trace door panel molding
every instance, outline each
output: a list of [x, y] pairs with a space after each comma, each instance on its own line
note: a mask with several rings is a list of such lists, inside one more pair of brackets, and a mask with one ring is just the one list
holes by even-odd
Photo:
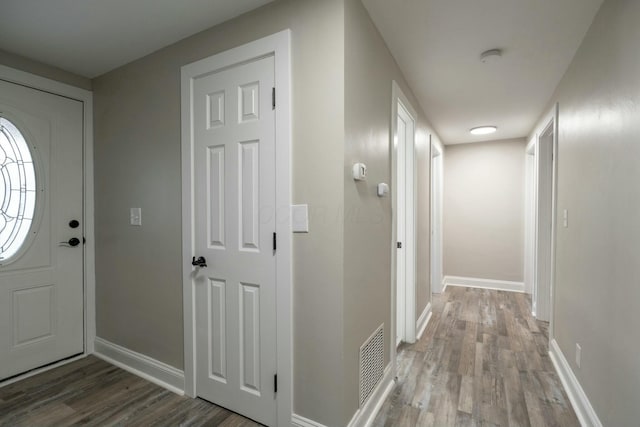
[[[275, 65], [275, 85], [277, 92], [277, 102], [275, 118], [275, 141], [276, 223], [277, 243], [276, 270], [277, 332], [276, 336], [278, 387], [276, 400], [277, 426], [290, 426], [292, 413], [292, 301], [291, 228], [290, 212], [291, 200], [291, 76], [290, 29], [278, 33], [184, 66], [181, 71], [182, 127], [183, 260], [183, 295], [185, 351], [185, 395], [196, 396], [196, 294], [193, 282], [193, 270], [190, 261], [194, 253], [194, 189], [195, 178], [193, 169], [195, 136], [192, 130], [193, 112], [191, 102], [194, 82], [198, 77], [272, 55]], [[241, 89], [242, 109], [239, 109], [239, 119], [244, 122], [254, 121], [260, 113], [256, 108], [258, 101], [253, 86], [249, 85]], [[209, 104], [211, 126], [217, 126], [226, 119], [217, 111], [221, 101], [219, 95], [214, 102]], [[242, 232], [248, 241], [246, 251], [258, 249], [251, 246], [251, 226]]]

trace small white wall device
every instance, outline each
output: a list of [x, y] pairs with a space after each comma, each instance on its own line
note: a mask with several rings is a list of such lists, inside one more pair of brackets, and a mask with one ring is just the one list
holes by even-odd
[[389, 188], [388, 184], [384, 183], [379, 183], [377, 186], [377, 194], [379, 197], [383, 197], [387, 195], [389, 192]]
[[353, 176], [354, 180], [359, 181], [361, 181], [366, 180], [367, 168], [365, 164], [361, 163], [355, 163], [353, 166]]

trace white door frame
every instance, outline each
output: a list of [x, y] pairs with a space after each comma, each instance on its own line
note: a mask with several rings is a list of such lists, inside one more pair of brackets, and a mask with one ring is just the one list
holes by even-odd
[[397, 276], [397, 208], [397, 129], [398, 105], [400, 104], [409, 114], [413, 120], [414, 126], [414, 139], [406, 149], [413, 170], [408, 171], [408, 175], [414, 179], [407, 179], [407, 191], [412, 197], [406, 197], [407, 209], [406, 242], [403, 242], [403, 250], [405, 250], [408, 267], [405, 281], [406, 285], [405, 324], [403, 341], [410, 343], [416, 342], [416, 261], [415, 221], [416, 215], [416, 203], [415, 190], [417, 186], [415, 167], [415, 138], [417, 126], [417, 113], [396, 81], [392, 81], [391, 151], [392, 207], [392, 239], [391, 244], [392, 272], [391, 321], [393, 336], [391, 340], [392, 354], [395, 359], [397, 336], [396, 314]]
[[525, 213], [524, 222], [525, 226], [524, 269], [524, 277], [525, 293], [532, 295], [532, 313], [535, 317], [535, 299], [533, 296], [535, 288], [536, 252], [536, 233], [537, 189], [536, 183], [537, 177], [536, 170], [537, 172], [536, 161], [537, 135], [534, 134], [527, 145], [525, 151]]
[[84, 351], [82, 355], [34, 370], [1, 383], [0, 386], [9, 384], [81, 358], [94, 352], [94, 344], [96, 331], [95, 320], [95, 256], [94, 189], [93, 136], [93, 92], [2, 65], [0, 65], [0, 79], [9, 82], [72, 99], [81, 102], [83, 106], [83, 182], [84, 194], [83, 219], [85, 243], [83, 246], [84, 280]]
[[276, 164], [276, 230], [278, 237], [278, 249], [276, 259], [277, 336], [276, 340], [278, 380], [277, 407], [278, 426], [290, 426], [292, 413], [292, 267], [291, 238], [292, 234], [290, 214], [291, 204], [291, 53], [290, 29], [280, 32], [184, 66], [181, 71], [182, 125], [182, 155], [183, 281], [184, 350], [185, 395], [196, 397], [195, 330], [195, 292], [193, 282], [193, 269], [189, 261], [194, 254], [194, 224], [193, 220], [194, 204], [192, 164], [193, 160], [192, 109], [190, 103], [194, 80], [202, 75], [273, 54], [275, 62], [275, 86], [277, 90], [277, 105], [275, 117]]
[[[442, 145], [431, 136], [431, 158], [430, 213], [430, 227], [431, 231], [430, 236], [430, 258], [431, 262], [430, 266], [431, 278], [430, 276], [431, 293], [441, 293], [443, 290], [443, 228], [442, 220], [443, 208], [443, 183], [444, 151]], [[434, 267], [435, 262], [439, 264], [436, 269]], [[439, 167], [434, 167], [437, 162]]]
[[[541, 200], [550, 198], [551, 206], [551, 234], [549, 245], [541, 246], [537, 224], [539, 218], [536, 218], [534, 249], [535, 256], [534, 267], [534, 296], [536, 300], [536, 315], [543, 318], [548, 317], [550, 323], [549, 332], [549, 338], [553, 340], [553, 320], [555, 285], [555, 258], [557, 227], [557, 201], [558, 137], [558, 125], [559, 107], [556, 103], [541, 122], [534, 135], [535, 151], [535, 180], [537, 184], [540, 175], [551, 175], [551, 194], [541, 194], [542, 189], [535, 187], [535, 211], [537, 216]], [[539, 292], [540, 277], [538, 255], [550, 261], [548, 275], [549, 281], [548, 296]], [[541, 140], [549, 131], [553, 132], [551, 151], [552, 160], [550, 166], [542, 161], [541, 146]]]

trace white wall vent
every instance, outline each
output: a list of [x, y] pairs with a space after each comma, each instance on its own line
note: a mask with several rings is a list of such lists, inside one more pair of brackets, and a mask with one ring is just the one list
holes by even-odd
[[362, 407], [384, 375], [384, 324], [382, 324], [365, 342], [360, 348], [359, 404]]

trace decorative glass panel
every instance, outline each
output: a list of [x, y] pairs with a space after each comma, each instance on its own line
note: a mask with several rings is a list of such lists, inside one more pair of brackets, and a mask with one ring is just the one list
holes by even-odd
[[0, 118], [0, 260], [7, 260], [16, 254], [23, 245], [28, 235], [34, 217], [36, 197], [36, 182], [35, 171], [32, 156], [24, 137], [14, 124], [4, 118]]

